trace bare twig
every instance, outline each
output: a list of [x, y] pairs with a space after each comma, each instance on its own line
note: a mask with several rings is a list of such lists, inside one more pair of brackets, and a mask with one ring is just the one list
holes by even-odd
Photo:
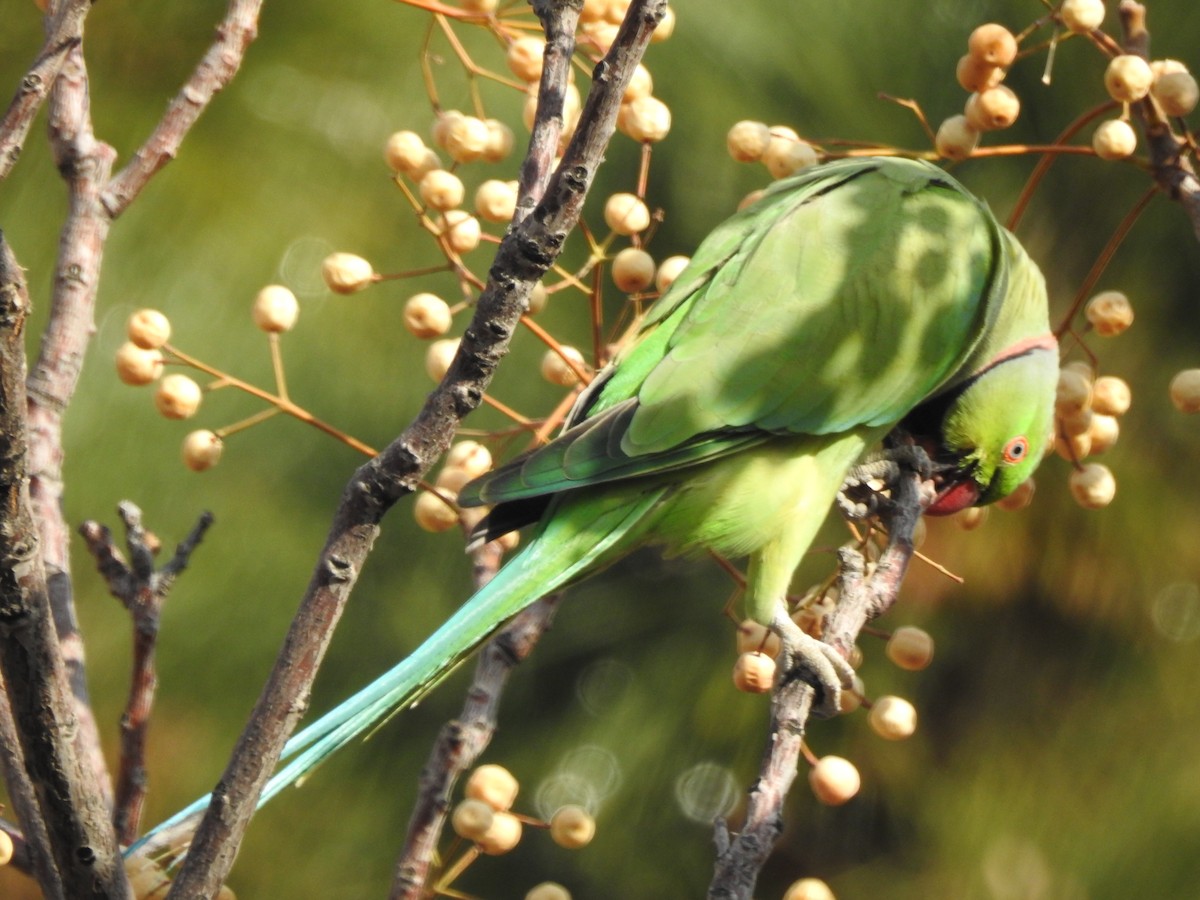
[[[170, 895], [173, 899], [209, 897], [226, 878], [263, 786], [308, 702], [314, 675], [379, 529], [379, 521], [398, 499], [413, 491], [421, 476], [449, 445], [459, 421], [477, 406], [527, 304], [530, 291], [556, 258], [569, 231], [577, 222], [586, 194], [612, 134], [622, 95], [665, 7], [663, 0], [635, 0], [608, 56], [599, 64], [578, 128], [536, 208], [508, 232], [499, 247], [488, 282], [449, 371], [410, 426], [381, 453], [358, 470], [347, 485], [313, 575], [274, 668], [227, 767], [213, 791], [209, 806]], [[533, 5], [543, 21], [578, 15], [580, 0], [539, 0]]]

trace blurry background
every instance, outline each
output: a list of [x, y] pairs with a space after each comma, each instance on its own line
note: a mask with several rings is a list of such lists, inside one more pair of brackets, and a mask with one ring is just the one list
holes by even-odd
[[[1135, 394], [1120, 442], [1107, 456], [1120, 484], [1115, 504], [1100, 513], [1077, 509], [1065, 487], [1069, 466], [1056, 456], [1042, 468], [1032, 509], [993, 514], [978, 532], [934, 521], [926, 551], [967, 579], [961, 587], [918, 564], [886, 626], [922, 624], [939, 642], [932, 669], [911, 675], [887, 664], [880, 641], [865, 640], [867, 690], [911, 697], [923, 718], [916, 738], [892, 745], [873, 735], [862, 713], [811, 729], [814, 750], [851, 757], [865, 777], [861, 796], [841, 809], [821, 808], [799, 784], [789, 803], [789, 829], [759, 883], [758, 897], [776, 897], [800, 875], [825, 877], [841, 898], [1194, 898], [1200, 873], [1200, 642], [1199, 421], [1175, 413], [1165, 389], [1175, 369], [1200, 365], [1200, 249], [1181, 210], [1156, 199], [1099, 284], [1129, 292], [1139, 317], [1124, 338], [1091, 341], [1104, 371], [1128, 378]], [[231, 440], [217, 469], [195, 476], [179, 463], [178, 444], [190, 428], [222, 426], [261, 407], [222, 391], [187, 425], [157, 417], [149, 390], [120, 385], [111, 365], [130, 311], [152, 305], [171, 316], [177, 346], [245, 378], [270, 385], [267, 344], [248, 317], [258, 287], [282, 279], [303, 299], [300, 323], [283, 344], [294, 399], [368, 443], [381, 447], [405, 425], [431, 386], [422, 367], [425, 346], [402, 330], [402, 301], [421, 287], [452, 293], [448, 278], [389, 283], [349, 298], [327, 294], [316, 275], [320, 258], [335, 248], [363, 254], [385, 273], [429, 264], [434, 254], [380, 159], [386, 135], [403, 127], [426, 133], [432, 119], [417, 63], [428, 17], [394, 2], [268, 4], [242, 71], [113, 231], [105, 257], [95, 337], [67, 426], [67, 519], [98, 518], [116, 528], [115, 504], [129, 497], [169, 548], [210, 508], [217, 521], [166, 605], [159, 651], [161, 687], [150, 735], [150, 824], [211, 788], [246, 718], [305, 585], [340, 490], [360, 459], [343, 446], [282, 416]], [[763, 747], [767, 700], [733, 691], [733, 628], [719, 613], [733, 586], [710, 562], [662, 561], [647, 553], [572, 592], [549, 636], [513, 679], [503, 703], [501, 730], [483, 760], [504, 763], [522, 780], [521, 812], [544, 813], [568, 799], [597, 809], [600, 834], [586, 850], [571, 853], [533, 832], [511, 856], [479, 860], [454, 887], [486, 898], [519, 898], [536, 882], [554, 878], [580, 898], [700, 896], [711, 877], [711, 817], [737, 813]], [[792, 126], [809, 138], [854, 138], [925, 147], [917, 120], [876, 93], [918, 98], [934, 125], [962, 107], [953, 67], [973, 26], [994, 19], [1018, 31], [1044, 10], [1035, 0], [750, 4], [680, 1], [675, 36], [648, 53], [656, 94], [674, 109], [673, 134], [654, 151], [648, 200], [667, 214], [650, 248], [657, 258], [688, 252], [751, 189], [767, 183], [763, 168], [732, 163], [723, 148], [726, 128], [743, 117]], [[465, 669], [418, 708], [326, 765], [302, 790], [285, 793], [255, 820], [230, 882], [241, 898], [384, 896], [421, 765], [439, 725], [460, 708]], [[461, 538], [418, 531], [407, 502], [392, 512], [332, 645], [311, 706], [322, 711], [389, 667], [470, 593]], [[128, 158], [209, 42], [222, 2], [97, 4], [86, 38], [96, 133]], [[1018, 231], [1045, 271], [1060, 314], [1101, 246], [1147, 182], [1135, 168], [1069, 157], [1056, 163]], [[0, 196], [0, 219], [43, 314], [65, 195], [44, 142], [44, 115]], [[1079, 113], [1104, 100], [1100, 54], [1074, 39], [1060, 46], [1051, 86], [1040, 84], [1044, 55], [1016, 66], [1008, 80], [1025, 102], [1021, 121], [1002, 140], [1048, 142]], [[78, 545], [72, 563], [98, 717], [113, 751], [129, 668], [130, 624]], [[493, 389], [497, 398], [537, 416], [560, 396], [536, 374], [542, 346], [522, 332]], [[1199, 66], [1200, 8], [1188, 0], [1150, 3], [1154, 53]], [[9, 97], [40, 43], [40, 16], [32, 3], [9, 3], [0, 37], [0, 83]], [[954, 172], [1006, 217], [1033, 158], [962, 164]], [[561, 293], [539, 321], [563, 339], [589, 347], [585, 301]], [[590, 203], [635, 185], [637, 148], [618, 136]], [[436, 67], [445, 106], [467, 108], [460, 70], [439, 39]], [[521, 127], [516, 92], [484, 84], [488, 111]], [[466, 168], [468, 191], [487, 177], [516, 177], [513, 162]], [[30, 897], [28, 881], [0, 872], [0, 897]], [[833, 562], [817, 554], [796, 589], [825, 576]], [[504, 420], [484, 409], [470, 427], [502, 427]], [[606, 281], [608, 307], [615, 316], [623, 299]], [[467, 260], [485, 272], [487, 244]]]

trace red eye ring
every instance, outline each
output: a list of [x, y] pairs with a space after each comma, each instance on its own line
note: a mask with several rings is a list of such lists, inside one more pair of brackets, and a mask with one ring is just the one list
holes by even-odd
[[1023, 435], [1011, 439], [1005, 446], [1002, 452], [1003, 461], [1008, 464], [1014, 464], [1023, 460], [1028, 453], [1029, 447], [1027, 438]]

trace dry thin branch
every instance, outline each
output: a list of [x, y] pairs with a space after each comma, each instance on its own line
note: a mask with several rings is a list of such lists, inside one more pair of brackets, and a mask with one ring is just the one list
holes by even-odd
[[[665, 0], [635, 0], [606, 58], [598, 66], [579, 126], [537, 207], [510, 230], [501, 243], [473, 319], [447, 375], [409, 427], [384, 450], [355, 473], [344, 492], [313, 575], [274, 668], [225, 771], [213, 791], [209, 807], [169, 896], [176, 899], [210, 897], [227, 876], [262, 789], [278, 760], [282, 747], [307, 705], [316, 671], [359, 573], [370, 552], [382, 517], [397, 500], [414, 490], [419, 479], [448, 446], [461, 419], [478, 406], [528, 301], [529, 292], [556, 258], [580, 214], [583, 201], [615, 127], [616, 114], [629, 79], [665, 9]], [[581, 0], [537, 0], [533, 7], [552, 35], [558, 32], [555, 22], [577, 19]]]
[[25, 384], [24, 326], [30, 304], [21, 273], [9, 247], [0, 235], [0, 497], [4, 520], [0, 533], [0, 665], [25, 766], [35, 792], [65, 896], [73, 898], [126, 898], [127, 886], [104, 796], [86, 768], [73, 739], [79, 727], [55, 628], [34, 509], [30, 496]]

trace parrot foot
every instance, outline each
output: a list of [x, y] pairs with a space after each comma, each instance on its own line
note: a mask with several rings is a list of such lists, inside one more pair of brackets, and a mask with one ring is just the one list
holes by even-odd
[[788, 615], [782, 604], [775, 614], [770, 627], [780, 638], [783, 646], [781, 653], [784, 678], [799, 678], [814, 688], [815, 694], [811, 710], [812, 714], [820, 718], [831, 718], [840, 712], [840, 691], [853, 687], [854, 670], [835, 648], [807, 634]]
[[892, 503], [888, 492], [906, 471], [914, 471], [927, 481], [932, 475], [934, 465], [925, 450], [918, 445], [907, 443], [889, 447], [870, 455], [857, 465], [850, 469], [837, 496], [837, 504], [844, 517], [858, 522], [875, 515]]

